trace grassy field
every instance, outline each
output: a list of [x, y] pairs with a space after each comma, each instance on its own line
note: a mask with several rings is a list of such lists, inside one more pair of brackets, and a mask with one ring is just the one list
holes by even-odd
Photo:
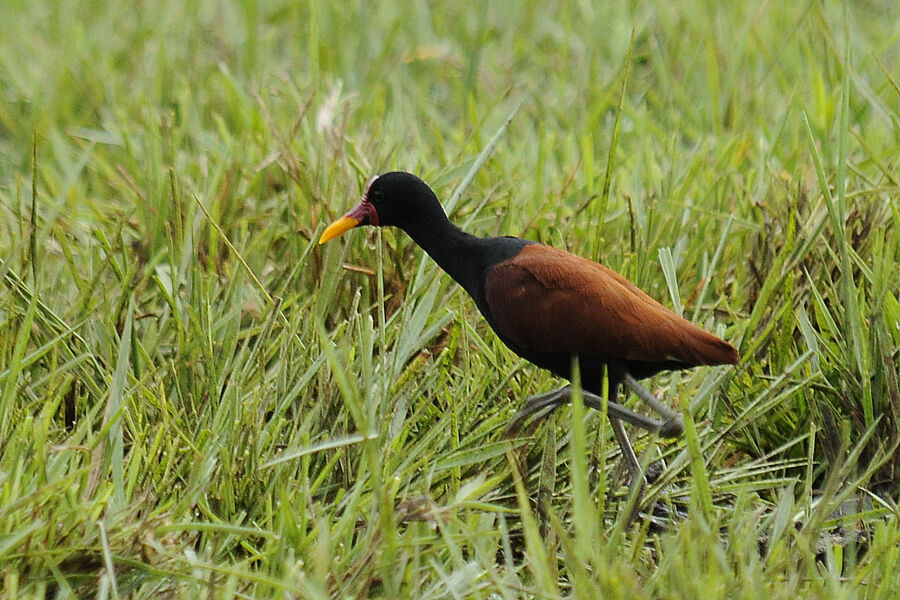
[[[833, 2], [455, 3], [188, 1], [120, 3], [95, 0], [2, 1], [0, 47], [0, 595], [9, 598], [679, 598], [897, 598], [900, 593], [900, 303], [900, 13], [894, 1]], [[687, 418], [685, 438], [673, 442], [632, 431], [641, 459], [665, 466], [640, 499], [631, 494], [612, 433], [600, 413], [567, 407], [531, 434], [508, 444], [502, 430], [524, 398], [560, 384], [513, 355], [491, 332], [466, 294], [398, 230], [357, 230], [321, 248], [315, 242], [325, 224], [355, 204], [369, 175], [395, 169], [414, 171], [432, 184], [455, 221], [474, 233], [521, 235], [592, 257], [622, 273], [659, 300], [740, 347], [740, 365], [658, 376], [647, 384]]]

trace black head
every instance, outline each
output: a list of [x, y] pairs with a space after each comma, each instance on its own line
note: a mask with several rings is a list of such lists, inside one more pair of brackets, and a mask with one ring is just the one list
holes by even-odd
[[363, 198], [363, 203], [368, 202], [375, 210], [378, 219], [377, 226], [396, 226], [401, 228], [410, 223], [424, 218], [434, 210], [435, 206], [439, 207], [439, 201], [430, 187], [417, 176], [404, 172], [392, 172], [371, 178]]
[[370, 179], [360, 204], [340, 219], [331, 224], [322, 234], [319, 243], [323, 243], [354, 227], [365, 225], [386, 226], [396, 226], [409, 232], [411, 228], [426, 226], [434, 219], [447, 219], [435, 194], [427, 184], [416, 176], [405, 172], [390, 172]]

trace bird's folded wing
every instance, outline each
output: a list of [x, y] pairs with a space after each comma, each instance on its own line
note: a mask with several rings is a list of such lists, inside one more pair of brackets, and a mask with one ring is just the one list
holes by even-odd
[[738, 356], [733, 347], [665, 308], [622, 276], [599, 264], [551, 247], [534, 244], [525, 247], [517, 256], [493, 266], [488, 273], [485, 284], [486, 299], [494, 321], [501, 334], [527, 348], [541, 352], [587, 355], [616, 359], [653, 362], [676, 361], [692, 365], [734, 363]]

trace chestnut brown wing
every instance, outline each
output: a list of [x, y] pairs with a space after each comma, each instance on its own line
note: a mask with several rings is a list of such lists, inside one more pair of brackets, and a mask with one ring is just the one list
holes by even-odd
[[651, 362], [676, 361], [691, 365], [737, 363], [737, 352], [733, 347], [668, 310], [620, 275], [601, 265], [554, 248], [533, 244], [524, 247], [518, 255], [495, 265], [488, 271], [485, 284], [486, 300], [496, 326], [502, 335], [525, 348], [539, 352], [598, 356], [602, 358]]

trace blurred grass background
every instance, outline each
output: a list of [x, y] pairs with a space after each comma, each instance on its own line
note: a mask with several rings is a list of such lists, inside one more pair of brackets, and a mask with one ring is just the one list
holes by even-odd
[[[236, 1], [136, 2], [5, 0], [0, 7], [0, 459], [0, 588], [6, 597], [308, 597], [511, 598], [524, 597], [893, 598], [900, 583], [897, 432], [900, 421], [900, 201], [900, 12], [893, 2], [716, 3], [712, 2], [401, 4]], [[516, 358], [489, 331], [469, 298], [398, 231], [359, 231], [321, 249], [314, 244], [323, 225], [355, 204], [369, 175], [396, 168], [419, 173], [452, 208], [451, 217], [472, 232], [526, 236], [597, 259], [741, 348], [741, 365], [656, 377], [651, 386], [691, 418], [686, 439], [671, 443], [634, 432], [644, 461], [661, 460], [666, 469], [640, 501], [641, 517], [630, 523], [630, 496], [607, 423], [596, 413], [564, 410], [515, 449], [526, 476], [515, 479], [499, 435], [524, 398], [559, 383]]]

